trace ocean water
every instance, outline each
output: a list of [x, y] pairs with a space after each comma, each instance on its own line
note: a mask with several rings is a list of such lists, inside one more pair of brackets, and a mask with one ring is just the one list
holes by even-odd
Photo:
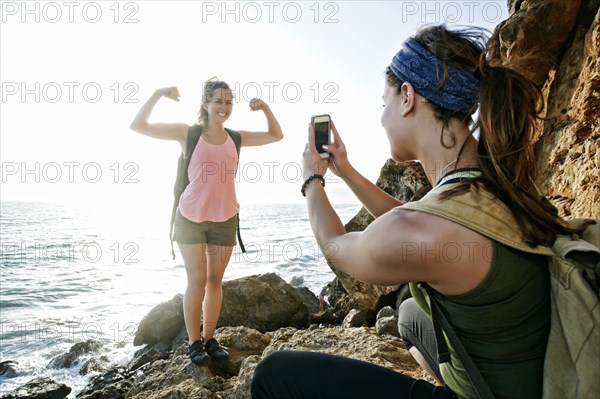
[[[0, 394], [5, 393], [38, 376], [46, 376], [73, 388], [70, 397], [75, 397], [93, 375], [81, 376], [79, 370], [87, 358], [69, 369], [52, 370], [46, 367], [52, 358], [68, 351], [73, 344], [90, 339], [100, 340], [112, 364], [126, 364], [137, 349], [132, 343], [138, 323], [151, 308], [185, 290], [185, 269], [175, 244], [176, 260], [172, 260], [170, 243], [168, 239], [169, 214], [163, 210], [114, 206], [89, 206], [53, 203], [4, 202], [0, 210], [0, 361], [17, 360], [18, 377], [8, 379], [0, 376]], [[243, 255], [237, 246], [223, 279], [230, 280], [251, 275], [274, 272], [289, 282], [301, 283], [317, 294], [333, 275], [320, 252], [310, 229], [305, 204], [247, 204], [241, 208], [241, 233], [247, 252]], [[359, 204], [341, 204], [334, 207], [345, 224], [361, 209]]]

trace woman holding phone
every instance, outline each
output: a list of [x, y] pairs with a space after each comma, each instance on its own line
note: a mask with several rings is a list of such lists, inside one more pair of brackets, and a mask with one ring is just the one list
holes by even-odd
[[[455, 329], [464, 339], [464, 345], [495, 396], [499, 398], [541, 398], [544, 358], [550, 325], [549, 276], [546, 258], [510, 248], [449, 219], [418, 211], [403, 210], [402, 204], [358, 173], [349, 162], [344, 143], [332, 123], [333, 143], [325, 148], [332, 156], [332, 163], [321, 159], [315, 146], [314, 129], [309, 126], [309, 140], [303, 158], [306, 197], [312, 230], [330, 265], [364, 282], [379, 285], [397, 285], [413, 282], [427, 283]], [[387, 69], [383, 95], [384, 108], [381, 123], [389, 139], [391, 155], [395, 161], [420, 160], [433, 186], [450, 185], [453, 191], [447, 195], [473, 195], [479, 186], [490, 192], [509, 209], [515, 219], [514, 228], [529, 246], [551, 245], [556, 234], [570, 232], [553, 212], [552, 206], [538, 195], [534, 186], [535, 160], [532, 143], [535, 123], [539, 115], [542, 96], [535, 84], [513, 70], [487, 62], [486, 37], [480, 29], [449, 30], [442, 25], [424, 28], [405, 41]], [[399, 329], [406, 346], [418, 361], [440, 384], [436, 385], [365, 362], [327, 354], [286, 351], [273, 352], [257, 365], [251, 387], [253, 398], [478, 398], [477, 392], [454, 352], [450, 363], [438, 364], [436, 342], [427, 304], [410, 299], [402, 303], [399, 312]], [[329, 201], [321, 180], [331, 164], [334, 173], [344, 180], [375, 219], [364, 231], [347, 233]], [[465, 249], [453, 257], [431, 254], [437, 249], [458, 245]], [[479, 118], [474, 124], [471, 117], [479, 106]], [[472, 134], [477, 127], [479, 131], [479, 141]]]
[[[228, 84], [218, 80], [209, 80], [204, 85], [200, 110], [198, 114], [198, 123], [203, 130], [191, 157], [188, 172], [190, 182], [181, 196], [175, 221], [174, 234], [184, 261], [187, 277], [187, 286], [183, 301], [185, 322], [189, 343], [188, 355], [195, 365], [205, 365], [210, 357], [218, 361], [226, 361], [229, 357], [228, 352], [213, 337], [217, 324], [222, 302], [222, 279], [236, 242], [237, 215], [239, 210], [235, 189], [235, 172], [239, 161], [232, 134], [239, 134], [242, 147], [266, 145], [281, 140], [283, 135], [280, 125], [267, 104], [259, 99], [251, 99], [250, 104], [251, 111], [263, 111], [267, 121], [267, 132], [230, 131], [224, 127], [233, 110], [233, 94]], [[184, 153], [190, 126], [184, 123], [149, 123], [148, 119], [158, 100], [163, 97], [178, 101], [180, 96], [176, 86], [157, 90], [143, 106], [131, 124], [131, 129], [153, 138], [178, 141]], [[202, 319], [203, 332], [199, 331]]]

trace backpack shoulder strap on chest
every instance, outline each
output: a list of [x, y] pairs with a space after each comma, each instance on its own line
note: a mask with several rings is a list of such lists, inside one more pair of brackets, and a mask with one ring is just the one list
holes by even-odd
[[226, 132], [227, 132], [234, 142], [239, 157], [241, 146], [241, 136], [239, 132], [226, 128], [225, 127]]
[[[225, 128], [226, 131], [232, 139], [235, 145], [238, 156], [238, 164], [239, 162], [239, 158], [241, 147], [241, 136], [239, 132], [231, 129]], [[240, 227], [239, 214], [238, 213], [237, 230], [238, 244], [239, 242], [241, 252], [244, 253], [246, 252], [245, 247], [242, 240], [240, 231]]]
[[188, 169], [192, 154], [202, 133], [202, 126], [198, 125], [193, 125], [189, 127], [186, 139], [185, 151], [182, 152], [178, 160], [176, 181], [175, 182], [173, 190], [174, 200], [172, 208], [169, 235], [171, 243], [172, 254], [172, 258], [175, 259], [175, 254], [173, 244], [173, 233], [174, 223], [179, 202], [179, 198], [189, 183]]

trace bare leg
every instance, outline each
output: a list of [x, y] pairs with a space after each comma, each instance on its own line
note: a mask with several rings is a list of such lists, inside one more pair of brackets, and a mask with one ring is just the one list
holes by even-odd
[[230, 260], [234, 246], [220, 246], [208, 244], [206, 253], [207, 257], [206, 289], [203, 306], [204, 310], [203, 334], [206, 342], [213, 337], [218, 321], [222, 303], [222, 281], [225, 270]]
[[202, 315], [202, 305], [207, 276], [207, 271], [206, 244], [178, 244], [183, 258], [187, 276], [187, 286], [183, 301], [184, 318], [190, 345], [201, 338], [200, 326]]
[[437, 377], [435, 373], [429, 364], [419, 350], [414, 346], [413, 346], [408, 350], [422, 368], [435, 380], [437, 384], [441, 386], [444, 385]]

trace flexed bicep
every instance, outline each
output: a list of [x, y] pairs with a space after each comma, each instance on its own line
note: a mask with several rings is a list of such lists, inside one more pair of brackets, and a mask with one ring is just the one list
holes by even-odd
[[189, 125], [181, 123], [149, 123], [148, 120], [154, 107], [160, 98], [164, 97], [175, 101], [179, 101], [179, 91], [175, 86], [156, 90], [139, 111], [132, 122], [130, 128], [135, 131], [153, 138], [168, 140], [174, 140], [184, 144], [185, 142]]

